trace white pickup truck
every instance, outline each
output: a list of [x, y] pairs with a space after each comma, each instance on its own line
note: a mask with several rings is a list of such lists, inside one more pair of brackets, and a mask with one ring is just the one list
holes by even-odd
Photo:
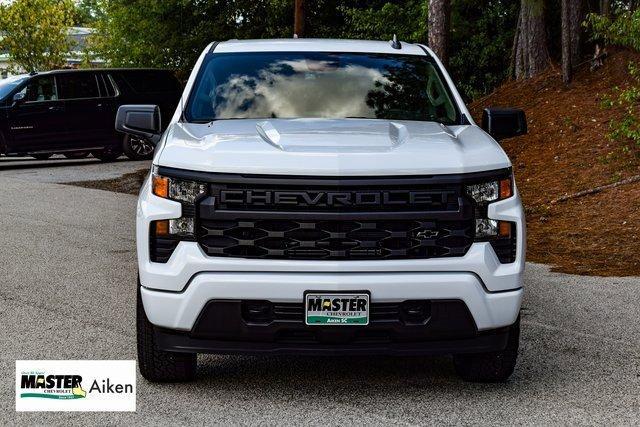
[[142, 375], [150, 381], [185, 381], [196, 377], [197, 353], [237, 354], [390, 355], [453, 354], [456, 369], [463, 378], [472, 381], [505, 381], [516, 365], [525, 257], [525, 218], [508, 157], [495, 140], [527, 133], [524, 112], [512, 109], [486, 109], [481, 127], [476, 125], [443, 65], [427, 46], [400, 42], [294, 39], [215, 42], [207, 46], [194, 67], [179, 106], [163, 134], [158, 108], [146, 104], [120, 107], [115, 127], [131, 135], [158, 141], [151, 173], [141, 189], [137, 212], [137, 245], [139, 269], [137, 329], [139, 364]]

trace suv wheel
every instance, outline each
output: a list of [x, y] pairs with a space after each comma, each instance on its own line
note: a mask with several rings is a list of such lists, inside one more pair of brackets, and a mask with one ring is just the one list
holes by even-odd
[[88, 157], [90, 153], [87, 151], [81, 151], [79, 152], [63, 153], [64, 157], [68, 159], [82, 159]]
[[115, 147], [108, 147], [104, 149], [97, 151], [92, 151], [91, 154], [95, 157], [101, 160], [106, 162], [110, 162], [115, 160], [122, 155], [122, 151]]
[[155, 148], [154, 144], [147, 140], [146, 139], [128, 135], [125, 135], [123, 142], [123, 152], [129, 159], [134, 160], [142, 160], [151, 159], [153, 156]]
[[142, 302], [140, 290], [140, 285], [138, 285], [137, 300], [137, 341], [138, 363], [141, 375], [146, 379], [153, 382], [181, 382], [193, 380], [195, 378], [197, 363], [197, 354], [189, 353], [177, 353], [164, 351], [158, 348], [155, 342], [153, 326], [149, 321], [146, 316]]
[[520, 329], [520, 317], [510, 328], [507, 345], [503, 351], [483, 353], [454, 355], [454, 360], [455, 368], [459, 376], [466, 381], [477, 382], [504, 382], [510, 377], [515, 368], [518, 353]]
[[38, 160], [47, 160], [53, 155], [50, 153], [45, 153], [41, 154], [33, 154], [30, 156]]

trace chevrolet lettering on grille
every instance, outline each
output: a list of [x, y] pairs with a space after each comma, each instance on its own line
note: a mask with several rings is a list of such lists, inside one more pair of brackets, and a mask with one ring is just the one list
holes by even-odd
[[397, 206], [442, 204], [446, 203], [448, 196], [454, 192], [444, 191], [356, 191], [349, 192], [301, 191], [220, 190], [220, 202], [229, 205], [237, 204], [248, 205], [283, 205], [303, 207], [338, 207], [343, 206], [366, 205], [374, 206], [393, 205]]

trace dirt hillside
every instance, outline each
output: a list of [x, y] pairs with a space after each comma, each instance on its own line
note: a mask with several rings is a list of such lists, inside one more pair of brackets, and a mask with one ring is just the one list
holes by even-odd
[[492, 94], [473, 103], [471, 107], [474, 116], [479, 120], [483, 107], [519, 107], [526, 111], [529, 124], [529, 135], [504, 141], [502, 145], [513, 161], [516, 179], [526, 207], [528, 228], [528, 260], [555, 265], [556, 271], [592, 275], [640, 275], [640, 182], [622, 185], [596, 193], [553, 204], [551, 201], [563, 196], [605, 185], [619, 182], [626, 178], [640, 175], [640, 148], [629, 142], [614, 142], [608, 136], [610, 119], [621, 116], [622, 110], [606, 110], [601, 108], [601, 101], [612, 93], [612, 87], [626, 87], [631, 81], [626, 66], [631, 61], [640, 61], [640, 54], [624, 51], [616, 51], [607, 58], [603, 67], [592, 72], [586, 67], [580, 69], [569, 87], [562, 85], [558, 67], [528, 81], [512, 81], [505, 84]]

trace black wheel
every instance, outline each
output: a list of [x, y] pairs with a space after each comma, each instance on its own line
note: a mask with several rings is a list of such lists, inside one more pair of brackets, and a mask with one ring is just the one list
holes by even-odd
[[153, 156], [155, 148], [155, 145], [151, 142], [145, 139], [129, 135], [126, 135], [123, 140], [123, 152], [129, 159], [134, 160], [142, 160], [151, 159]]
[[103, 161], [108, 162], [115, 160], [122, 155], [122, 151], [115, 147], [108, 147], [104, 149], [97, 151], [92, 151], [91, 154], [95, 157]]
[[141, 375], [146, 379], [153, 382], [182, 382], [194, 380], [197, 366], [197, 354], [189, 353], [177, 353], [164, 351], [157, 348], [154, 335], [153, 326], [149, 321], [146, 316], [142, 302], [140, 291], [140, 286], [138, 286], [137, 299], [137, 341], [138, 363]]
[[466, 381], [477, 382], [504, 382], [511, 376], [515, 368], [518, 354], [520, 330], [520, 318], [510, 328], [507, 346], [504, 350], [495, 352], [471, 354], [462, 354], [454, 356], [454, 362], [456, 370], [459, 376]]
[[64, 157], [68, 158], [69, 159], [82, 159], [88, 157], [90, 153], [87, 151], [81, 151], [79, 152], [63, 153]]
[[52, 153], [45, 153], [41, 154], [33, 154], [30, 156], [38, 160], [48, 160], [52, 155]]

